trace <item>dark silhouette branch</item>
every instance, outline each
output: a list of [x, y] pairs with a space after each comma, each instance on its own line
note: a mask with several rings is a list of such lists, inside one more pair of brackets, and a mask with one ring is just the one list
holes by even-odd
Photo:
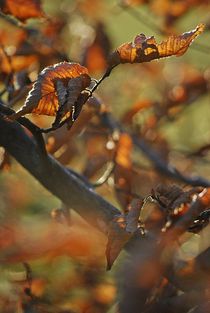
[[[93, 190], [90, 184], [88, 184], [77, 174], [63, 166], [50, 155], [44, 155], [42, 154], [36, 139], [17, 122], [10, 121], [5, 115], [1, 114], [0, 119], [0, 145], [4, 147], [16, 160], [46, 188], [68, 206], [75, 210], [79, 214], [88, 222], [102, 231], [106, 233], [106, 227], [113, 218], [116, 215], [120, 213], [116, 208], [106, 201]], [[0, 109], [3, 110], [1, 105]]]

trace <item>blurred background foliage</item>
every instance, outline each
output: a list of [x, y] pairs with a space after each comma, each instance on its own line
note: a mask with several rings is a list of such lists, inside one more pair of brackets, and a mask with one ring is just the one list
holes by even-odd
[[[210, 76], [209, 59], [210, 43], [209, 45], [210, 5], [209, 1], [132, 1], [72, 0], [50, 1], [46, 0], [42, 2], [43, 17], [29, 19], [23, 23], [12, 17], [11, 21], [0, 14], [1, 77], [2, 101], [15, 109], [23, 105], [24, 98], [41, 69], [51, 64], [66, 60], [78, 62], [85, 65], [89, 70], [92, 77], [99, 78], [105, 70], [108, 55], [124, 42], [131, 41], [136, 34], [143, 33], [147, 36], [154, 35], [158, 42], [173, 32], [177, 34], [193, 29], [201, 22], [206, 23], [206, 31], [192, 45], [184, 56], [178, 58], [174, 57], [142, 64], [128, 64], [118, 66], [96, 91], [107, 111], [112, 113], [114, 118], [133, 130], [155, 148], [162, 157], [185, 174], [194, 174], [210, 178], [209, 164], [210, 160], [209, 148], [210, 132], [209, 82]], [[40, 299], [38, 312], [95, 313], [107, 312], [116, 300], [115, 270], [121, 260], [117, 261], [111, 274], [105, 271], [105, 238], [85, 223], [75, 213], [71, 211], [75, 237], [80, 237], [84, 233], [86, 252], [80, 239], [70, 251], [60, 244], [52, 247], [55, 238], [63, 235], [62, 230], [50, 230], [49, 221], [54, 218], [62, 204], [47, 191], [1, 148], [0, 153], [1, 163], [0, 186], [0, 217], [3, 229], [10, 227], [6, 236], [2, 230], [1, 241], [3, 246], [1, 255], [0, 304], [0, 312], [36, 312], [27, 307], [28, 299], [27, 290], [29, 283], [34, 297]], [[109, 132], [101, 131], [100, 119], [91, 113], [89, 117], [85, 117], [82, 125], [68, 132], [64, 128], [45, 137], [48, 151], [64, 164], [82, 173], [94, 183], [104, 173], [107, 164], [113, 157], [117, 144]], [[127, 191], [139, 194], [143, 197], [149, 195], [159, 182], [164, 181], [163, 177], [156, 177], [150, 162], [135, 148], [128, 148], [130, 153], [125, 157], [135, 164], [139, 175], [123, 178], [129, 185]], [[125, 209], [128, 199], [123, 199], [114, 187], [124, 174], [118, 167], [118, 172], [109, 178], [107, 183], [97, 188], [98, 192], [118, 207]], [[31, 115], [29, 118], [41, 127], [48, 127], [52, 118]], [[26, 270], [22, 263], [24, 259], [30, 264], [33, 280], [27, 279]], [[37, 234], [44, 233], [43, 247], [36, 248]], [[13, 103], [13, 99], [19, 95], [22, 89], [23, 95]], [[126, 144], [125, 139], [117, 149]], [[19, 252], [17, 247], [21, 242], [22, 246]], [[125, 163], [119, 161], [119, 166]], [[37, 249], [37, 255], [32, 253]], [[37, 228], [33, 225], [42, 225]], [[15, 240], [20, 237], [20, 242]]]

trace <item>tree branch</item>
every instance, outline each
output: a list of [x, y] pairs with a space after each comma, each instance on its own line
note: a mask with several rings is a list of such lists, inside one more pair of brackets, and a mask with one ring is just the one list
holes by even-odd
[[168, 164], [164, 161], [161, 158], [156, 151], [155, 151], [151, 148], [141, 139], [141, 140], [136, 137], [138, 136], [132, 135], [131, 135], [133, 142], [145, 155], [152, 163], [154, 166], [159, 172], [167, 177], [171, 178], [189, 185], [194, 186], [210, 187], [210, 181], [202, 177], [198, 176], [187, 176], [178, 171], [174, 166]]
[[72, 171], [67, 169], [58, 162], [50, 155], [43, 156], [35, 139], [17, 122], [10, 121], [7, 117], [0, 115], [0, 144], [27, 170], [46, 188], [68, 206], [72, 208], [88, 222], [102, 231], [106, 233], [106, 225], [112, 220], [114, 216], [120, 214], [119, 210], [106, 201], [100, 196], [81, 178]]
[[121, 124], [114, 118], [110, 112], [105, 112], [102, 117], [102, 121], [105, 126], [113, 132], [113, 131], [117, 130], [122, 133], [125, 132], [129, 134], [132, 139], [133, 143], [145, 156], [152, 164], [157, 171], [161, 174], [169, 178], [195, 187], [198, 186], [206, 187], [210, 187], [210, 180], [204, 178], [200, 176], [188, 176], [183, 174], [175, 167], [169, 164], [161, 158], [157, 151], [156, 151], [146, 143], [143, 139], [139, 139], [137, 135], [129, 132], [121, 126]]

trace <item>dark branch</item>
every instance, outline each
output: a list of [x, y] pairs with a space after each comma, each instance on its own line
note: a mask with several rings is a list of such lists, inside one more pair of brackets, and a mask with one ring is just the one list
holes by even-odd
[[100, 196], [87, 184], [75, 174], [63, 166], [52, 157], [48, 155], [43, 156], [38, 145], [36, 140], [26, 132], [24, 128], [19, 123], [11, 121], [1, 114], [0, 119], [0, 144], [27, 170], [46, 188], [68, 206], [72, 208], [92, 225], [105, 232], [106, 232], [106, 226], [113, 217], [115, 215], [120, 213], [116, 208], [106, 201]]
[[157, 170], [162, 174], [168, 177], [184, 183], [193, 186], [195, 186], [210, 187], [210, 181], [202, 177], [196, 176], [187, 176], [181, 173], [173, 166], [168, 164], [164, 161], [161, 158], [156, 151], [155, 151], [146, 144], [143, 140], [139, 140], [135, 135], [131, 135], [134, 143], [145, 155], [152, 163]]
[[[152, 164], [155, 168], [158, 171], [163, 175], [174, 180], [193, 186], [210, 187], [210, 181], [202, 177], [198, 176], [187, 176], [178, 171], [175, 167], [166, 163], [166, 161], [162, 160], [160, 155], [152, 148], [142, 139], [140, 139], [134, 134], [129, 133], [132, 139], [134, 144], [146, 157], [146, 158], [150, 160]], [[112, 116], [110, 112], [105, 112], [102, 117], [102, 121], [105, 126], [112, 131], [112, 132], [117, 130], [120, 132], [127, 132], [127, 130], [123, 128], [119, 122]]]

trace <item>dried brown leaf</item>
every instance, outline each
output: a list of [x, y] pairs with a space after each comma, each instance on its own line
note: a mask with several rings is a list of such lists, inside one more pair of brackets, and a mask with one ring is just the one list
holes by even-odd
[[134, 233], [137, 229], [139, 224], [139, 219], [141, 210], [143, 203], [143, 201], [134, 198], [131, 203], [129, 209], [128, 213], [126, 216], [126, 231], [130, 233]]
[[172, 55], [179, 56], [183, 55], [187, 50], [190, 45], [194, 39], [204, 31], [204, 24], [199, 24], [195, 29], [189, 32], [186, 32], [181, 35], [173, 35], [169, 36], [166, 40], [158, 44], [153, 36], [151, 37], [147, 37], [143, 34], [138, 35], [135, 37], [133, 42], [126, 43], [117, 48], [115, 52], [110, 56], [109, 63], [110, 67], [116, 66], [121, 63], [136, 63], [149, 62], [155, 59], [172, 56]]
[[162, 185], [158, 185], [156, 189], [156, 190], [158, 197], [164, 205], [168, 210], [174, 210], [178, 208], [183, 204], [190, 203], [193, 195], [200, 192], [200, 188], [193, 188], [187, 191], [183, 190], [179, 186], [173, 185], [166, 186]]
[[122, 214], [114, 218], [112, 222], [110, 224], [108, 234], [108, 241], [106, 249], [107, 266], [107, 270], [110, 270], [114, 262], [125, 245], [137, 230], [139, 225], [139, 219], [140, 213], [142, 206], [143, 202], [138, 199], [133, 199], [130, 206], [130, 211], [126, 214]]
[[57, 64], [50, 66], [46, 68], [39, 74], [37, 79], [27, 97], [24, 106], [17, 112], [11, 116], [12, 119], [16, 119], [24, 115], [29, 113], [33, 113], [45, 115], [54, 116], [58, 113], [58, 119], [61, 120], [63, 116], [72, 112], [67, 111], [70, 109], [79, 96], [82, 90], [89, 86], [90, 82], [90, 78], [88, 72], [86, 68], [76, 63], [61, 62]]
[[126, 225], [125, 216], [121, 215], [115, 218], [114, 218], [112, 222], [110, 223], [108, 235], [108, 241], [106, 249], [107, 266], [107, 270], [110, 270], [114, 262], [120, 253], [122, 249], [124, 246], [132, 236], [132, 233], [127, 232], [126, 229]]
[[55, 126], [59, 124], [64, 116], [68, 116], [69, 112], [71, 112], [72, 120], [74, 122], [75, 118], [74, 114], [76, 109], [75, 106], [76, 102], [78, 99], [81, 92], [86, 87], [86, 81], [83, 80], [83, 77], [79, 76], [69, 80], [66, 88], [66, 90], [64, 85], [60, 85], [58, 89], [56, 89], [58, 98], [59, 107], [56, 114], [56, 119], [54, 123]]

